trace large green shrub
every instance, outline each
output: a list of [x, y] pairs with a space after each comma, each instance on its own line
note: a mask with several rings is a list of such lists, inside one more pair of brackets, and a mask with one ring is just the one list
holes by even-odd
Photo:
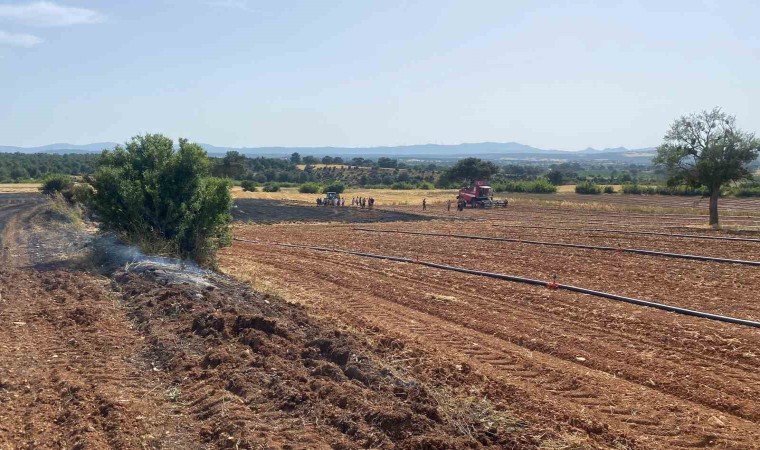
[[339, 181], [331, 183], [324, 187], [323, 191], [326, 192], [335, 192], [339, 194], [344, 192], [346, 188], [346, 185], [342, 182]]
[[265, 192], [279, 192], [281, 187], [279, 183], [265, 183], [262, 189], [264, 193]]
[[547, 178], [540, 178], [535, 180], [531, 180], [509, 181], [501, 183], [496, 183], [493, 185], [494, 191], [499, 192], [535, 193], [554, 193], [557, 191], [557, 187], [551, 183]]
[[408, 182], [396, 182], [391, 185], [391, 189], [396, 190], [411, 190], [415, 189], [415, 185]]
[[299, 193], [315, 194], [320, 192], [321, 188], [321, 186], [317, 183], [312, 182], [308, 182], [300, 185], [298, 189]]
[[579, 194], [591, 194], [593, 195], [601, 193], [601, 188], [595, 184], [591, 182], [586, 181], [580, 183], [575, 186], [575, 192]]
[[433, 183], [424, 181], [422, 182], [420, 182], [417, 186], [418, 189], [425, 190], [431, 190], [435, 189], [435, 185]]
[[732, 194], [738, 197], [760, 197], [760, 181], [754, 181], [740, 184], [734, 187], [731, 191]]
[[254, 181], [250, 180], [243, 180], [240, 185], [243, 190], [243, 191], [250, 192], [255, 192], [256, 190], [256, 184]]
[[41, 187], [40, 190], [44, 195], [52, 196], [58, 193], [63, 193], [71, 190], [74, 184], [72, 179], [69, 175], [55, 174], [51, 174], [45, 178]]
[[135, 137], [123, 147], [118, 146], [112, 151], [107, 150], [102, 153], [92, 184], [95, 189], [93, 205], [105, 228], [121, 232], [136, 242], [168, 242], [177, 254], [184, 257], [191, 257], [201, 262], [212, 262], [216, 248], [231, 244], [230, 228], [232, 199], [229, 190], [231, 186], [228, 180], [210, 177], [210, 163], [205, 151], [199, 145], [190, 143], [185, 139], [179, 139], [179, 147], [175, 150], [173, 140], [158, 133]]

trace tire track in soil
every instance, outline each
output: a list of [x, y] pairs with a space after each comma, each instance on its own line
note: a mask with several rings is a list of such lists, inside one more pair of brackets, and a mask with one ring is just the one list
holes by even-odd
[[[479, 299], [485, 306], [468, 302], [469, 306], [480, 310], [462, 314], [461, 319], [453, 313], [434, 311], [433, 314], [447, 320], [471, 322], [470, 317], [479, 313], [488, 314], [494, 311], [503, 312], [514, 324], [507, 333], [486, 324], [464, 324], [518, 343], [524, 347], [573, 360], [579, 349], [583, 349], [585, 354], [600, 354], [606, 350], [613, 357], [617, 356], [608, 347], [619, 342], [619, 352], [629, 352], [633, 347], [643, 355], [637, 360], [619, 361], [614, 369], [607, 367], [595, 367], [613, 375], [651, 387], [652, 379], [656, 380], [655, 387], [659, 390], [674, 391], [686, 398], [743, 418], [758, 418], [760, 412], [750, 406], [748, 411], [739, 411], [733, 406], [747, 395], [745, 384], [751, 382], [760, 392], [760, 382], [756, 376], [750, 381], [747, 375], [756, 373], [756, 367], [747, 367], [744, 373], [727, 374], [736, 381], [736, 385], [727, 385], [725, 370], [719, 376], [710, 370], [717, 365], [725, 366], [727, 361], [707, 358], [695, 350], [686, 352], [706, 363], [700, 372], [701, 378], [679, 384], [667, 383], [640, 369], [640, 365], [646, 365], [653, 348], [664, 352], [662, 340], [653, 339], [638, 347], [631, 345], [631, 334], [617, 338], [606, 335], [607, 330], [587, 325], [587, 317], [580, 316], [567, 320], [560, 333], [550, 337], [552, 330], [542, 330], [542, 341], [562, 340], [576, 345], [566, 345], [565, 351], [537, 342], [529, 337], [536, 330], [521, 326], [523, 322], [535, 321], [537, 314], [543, 323], [556, 323], [556, 318], [551, 311], [541, 315], [541, 303], [531, 303], [525, 308], [517, 306], [511, 310], [504, 309], [503, 304], [469, 291], [470, 299]], [[676, 352], [660, 356], [660, 371], [679, 374], [676, 379], [690, 380], [696, 367], [683, 368], [683, 358]], [[383, 275], [405, 282], [401, 285], [427, 286], [431, 290], [442, 290], [445, 285], [428, 283], [423, 279], [414, 279], [400, 269], [383, 271]], [[707, 387], [711, 383], [723, 386], [724, 392]], [[426, 310], [424, 305], [415, 302], [411, 307]], [[522, 309], [525, 313], [520, 317], [515, 317], [515, 310]], [[661, 336], [670, 333], [670, 328], [661, 329]], [[358, 266], [363, 269], [376, 271], [373, 266]], [[574, 305], [570, 305], [572, 311], [581, 311]], [[445, 291], [455, 295], [462, 295], [457, 291]], [[583, 327], [574, 326], [573, 323], [584, 323]], [[606, 345], [596, 345], [595, 338]], [[705, 390], [715, 395], [706, 397]], [[642, 341], [633, 335], [633, 342]], [[345, 262], [346, 266], [353, 266], [352, 262]], [[586, 337], [576, 340], [575, 335]], [[589, 332], [595, 328], [599, 333]], [[665, 359], [676, 359], [672, 363]], [[642, 326], [634, 323], [633, 328]], [[726, 394], [730, 394], [730, 398], [726, 399]], [[495, 291], [494, 298], [499, 296]]]
[[[296, 267], [305, 267], [304, 260], [312, 260], [309, 288], [349, 302], [351, 307], [340, 308], [342, 313], [351, 315], [351, 308], [363, 311], [361, 315], [383, 327], [392, 329], [408, 336], [422, 336], [436, 347], [454, 348], [457, 353], [477, 359], [481, 364], [512, 376], [506, 382], [558, 405], [558, 410], [574, 411], [574, 416], [583, 418], [589, 408], [604, 416], [604, 421], [623, 433], [656, 437], [668, 436], [668, 444], [674, 447], [696, 445], [713, 440], [720, 440], [727, 445], [739, 448], [749, 445], [756, 436], [755, 424], [738, 418], [728, 418], [730, 431], [726, 431], [718, 426], [703, 428], [693, 417], [710, 417], [717, 412], [682, 399], [622, 380], [612, 378], [607, 374], [539, 352], [534, 352], [502, 339], [480, 333], [461, 325], [395, 303], [393, 289], [365, 292], [369, 297], [349, 293], [357, 286], [343, 285], [342, 281], [333, 277], [336, 272], [344, 274], [350, 269], [359, 280], [377, 269], [361, 264], [346, 264], [350, 257], [336, 259], [322, 255], [318, 258], [311, 257], [304, 252], [282, 251], [273, 259], [270, 252], [267, 264], [277, 269], [276, 273], [290, 283], [304, 284], [303, 274], [290, 279], [289, 271]], [[639, 398], [657, 398], [659, 404], [674, 404], [676, 411], [670, 411], [666, 414], [649, 404], [640, 404]], [[606, 397], [599, 398], [599, 394], [582, 387], [589, 384], [598, 388]], [[688, 426], [678, 433], [671, 433], [679, 424]], [[583, 384], [573, 385], [577, 380], [582, 380]], [[251, 246], [246, 246], [246, 252], [251, 253]], [[599, 405], [611, 405], [616, 407], [608, 408]], [[480, 342], [474, 349], [472, 342]], [[284, 259], [285, 255], [295, 260]], [[686, 414], [674, 414], [681, 411]]]

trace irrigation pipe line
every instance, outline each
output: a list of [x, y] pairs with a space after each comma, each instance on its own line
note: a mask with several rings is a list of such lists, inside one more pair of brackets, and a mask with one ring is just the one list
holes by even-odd
[[687, 234], [676, 234], [659, 232], [636, 231], [593, 228], [582, 228], [562, 227], [542, 226], [520, 225], [513, 225], [493, 224], [494, 227], [540, 229], [563, 230], [585, 232], [596, 232], [613, 233], [662, 236], [698, 239], [721, 240], [752, 242], [760, 242], [760, 239], [754, 238], [749, 238], [722, 236], [697, 235]]
[[740, 264], [760, 267], [760, 261], [739, 260], [697, 255], [681, 254], [629, 248], [620, 248], [604, 246], [598, 246], [539, 241], [519, 239], [455, 234], [433, 233], [406, 231], [382, 230], [363, 228], [354, 228], [355, 231], [416, 235], [481, 240], [521, 243], [527, 244], [585, 249], [633, 253], [638, 254], [704, 261]]
[[644, 300], [568, 285], [511, 275], [480, 271], [415, 259], [385, 255], [345, 250], [325, 247], [286, 243], [232, 238], [237, 241], [261, 245], [277, 246], [343, 254], [415, 264], [445, 270], [474, 275], [551, 288], [571, 291], [618, 301], [631, 304], [653, 308], [690, 316], [724, 322], [734, 324], [760, 328], [760, 322], [725, 316]]

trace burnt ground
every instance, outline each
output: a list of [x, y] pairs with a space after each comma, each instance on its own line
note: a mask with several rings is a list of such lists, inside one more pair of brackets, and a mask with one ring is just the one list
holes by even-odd
[[[546, 443], [587, 442], [571, 424], [544, 423], [512, 414], [507, 403], [490, 401], [489, 377], [473, 369], [464, 361], [442, 360], [373, 327], [360, 333], [337, 322], [311, 316], [305, 308], [219, 274], [193, 270], [192, 278], [180, 269], [146, 263], [128, 265], [107, 277], [78, 269], [94, 258], [85, 247], [88, 231], [40, 201], [3, 216], [3, 242], [10, 256], [0, 268], [0, 444], [0, 448], [39, 449], [169, 448], [174, 449], [259, 448], [406, 448], [410, 449], [469, 448], [536, 448]], [[584, 448], [607, 448], [603, 441], [589, 441]]]
[[408, 212], [378, 209], [373, 210], [347, 207], [339, 207], [319, 206], [303, 203], [261, 199], [236, 199], [233, 211], [234, 220], [245, 222], [266, 223], [293, 222], [340, 222], [345, 223], [400, 222], [430, 220], [428, 217]]

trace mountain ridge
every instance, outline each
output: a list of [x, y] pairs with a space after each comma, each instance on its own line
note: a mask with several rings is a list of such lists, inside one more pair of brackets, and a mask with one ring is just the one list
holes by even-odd
[[[237, 151], [246, 155], [261, 156], [287, 156], [294, 152], [298, 152], [303, 156], [309, 155], [320, 156], [377, 156], [414, 157], [442, 157], [446, 158], [489, 155], [490, 156], [508, 156], [512, 155], [544, 157], [555, 156], [590, 156], [606, 154], [649, 153], [654, 151], [656, 147], [634, 148], [619, 147], [600, 149], [588, 148], [581, 150], [569, 150], [543, 149], [515, 142], [481, 142], [479, 143], [444, 144], [420, 144], [396, 146], [345, 147], [333, 146], [297, 147], [287, 146], [237, 147], [218, 146], [202, 143], [198, 144], [211, 154], [222, 154], [228, 151]], [[57, 143], [34, 147], [0, 146], [0, 153], [18, 152], [23, 153], [96, 153], [108, 148], [112, 148], [119, 144], [112, 142], [102, 142], [81, 145], [64, 143]]]

